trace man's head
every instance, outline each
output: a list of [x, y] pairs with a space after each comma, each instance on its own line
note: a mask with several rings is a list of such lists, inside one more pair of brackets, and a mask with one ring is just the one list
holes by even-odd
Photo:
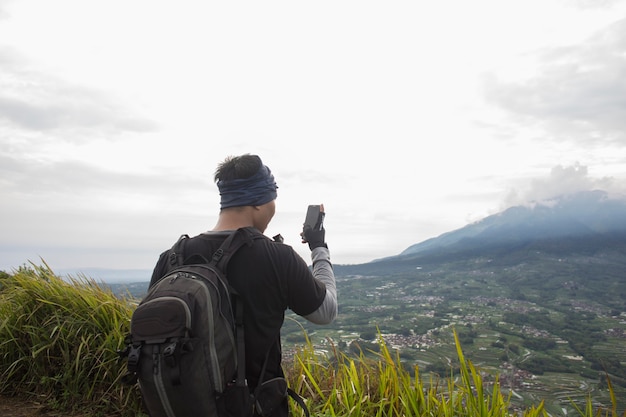
[[274, 214], [275, 207], [274, 202], [277, 196], [277, 185], [269, 168], [263, 164], [259, 156], [255, 155], [246, 154], [239, 156], [230, 156], [217, 166], [214, 178], [217, 184], [221, 198], [221, 210], [248, 207], [252, 207], [260, 213], [254, 213], [257, 225], [254, 225], [258, 228], [264, 230]]

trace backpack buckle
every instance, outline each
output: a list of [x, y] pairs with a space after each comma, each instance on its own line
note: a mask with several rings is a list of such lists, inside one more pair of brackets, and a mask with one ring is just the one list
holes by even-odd
[[220, 248], [213, 254], [212, 259], [212, 263], [213, 261], [216, 265], [218, 263], [223, 256], [224, 254], [224, 252], [222, 248]]
[[137, 372], [141, 351], [141, 344], [137, 344], [129, 346], [128, 351], [128, 358], [127, 367], [130, 372]]

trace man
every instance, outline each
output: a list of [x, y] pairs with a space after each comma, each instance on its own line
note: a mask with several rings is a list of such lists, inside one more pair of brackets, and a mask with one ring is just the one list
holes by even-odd
[[[229, 234], [241, 227], [253, 227], [262, 238], [254, 239], [252, 246], [244, 245], [232, 258], [228, 266], [227, 275], [231, 286], [239, 293], [244, 305], [244, 317], [246, 364], [246, 375], [251, 393], [260, 382], [282, 376], [280, 330], [284, 320], [284, 312], [288, 308], [315, 324], [328, 324], [335, 319], [337, 312], [337, 300], [335, 280], [328, 249], [325, 240], [325, 229], [315, 230], [305, 226], [301, 234], [303, 243], [307, 242], [311, 250], [312, 272], [301, 257], [289, 246], [272, 240], [262, 235], [275, 213], [275, 202], [278, 188], [269, 168], [263, 164], [259, 156], [247, 154], [225, 159], [217, 168], [215, 177], [221, 198], [221, 207], [218, 220], [213, 229], [190, 239], [186, 244], [184, 257], [200, 255], [208, 260]], [[169, 265], [166, 256], [161, 255], [152, 275], [151, 285], [166, 273]], [[277, 415], [288, 415], [288, 405], [286, 399]], [[258, 380], [267, 357], [267, 365], [262, 381]]]

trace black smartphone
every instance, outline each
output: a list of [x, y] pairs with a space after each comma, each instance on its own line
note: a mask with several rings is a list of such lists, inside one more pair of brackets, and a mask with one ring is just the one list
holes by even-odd
[[321, 210], [321, 205], [309, 205], [308, 207], [304, 225], [309, 225], [312, 229], [317, 230], [321, 229], [323, 222], [324, 214]]

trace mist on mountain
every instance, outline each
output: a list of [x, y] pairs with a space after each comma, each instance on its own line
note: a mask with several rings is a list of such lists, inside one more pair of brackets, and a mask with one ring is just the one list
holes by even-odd
[[459, 250], [499, 245], [516, 245], [540, 240], [588, 237], [596, 239], [602, 237], [609, 239], [613, 236], [626, 233], [626, 200], [610, 198], [606, 192], [599, 190], [566, 195], [522, 206], [516, 206], [459, 229], [411, 246], [398, 255], [403, 256], [438, 250], [453, 249]]

